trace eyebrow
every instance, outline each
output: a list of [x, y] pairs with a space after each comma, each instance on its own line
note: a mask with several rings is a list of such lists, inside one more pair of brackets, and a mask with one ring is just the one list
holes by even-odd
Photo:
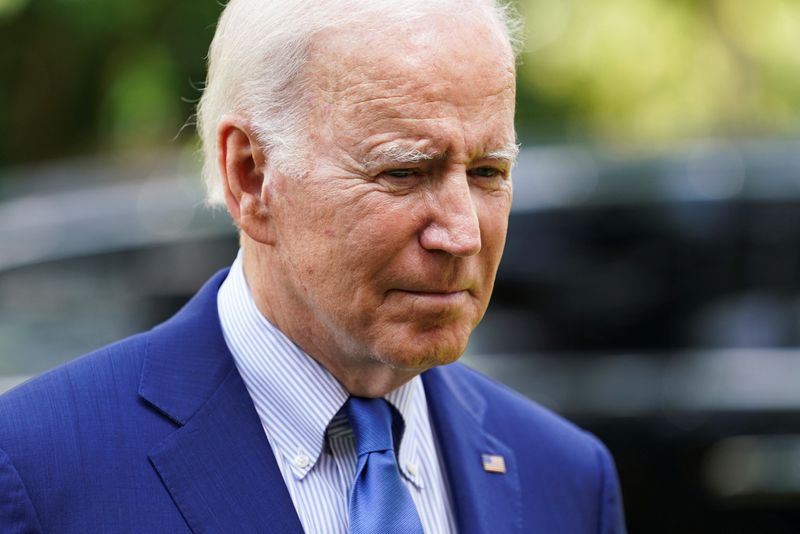
[[364, 161], [365, 165], [369, 167], [387, 162], [398, 163], [418, 163], [424, 161], [430, 161], [443, 158], [444, 154], [433, 151], [422, 151], [417, 149], [404, 147], [403, 145], [395, 143], [389, 143], [378, 148], [371, 153]]
[[[416, 163], [443, 159], [447, 154], [435, 151], [424, 151], [414, 148], [408, 148], [398, 143], [389, 143], [374, 150], [364, 161], [365, 166], [370, 167], [386, 162], [399, 163]], [[503, 148], [491, 150], [474, 158], [477, 159], [491, 159], [504, 160], [509, 162], [510, 166], [514, 165], [519, 154], [520, 150], [520, 145], [516, 143], [510, 143]]]
[[511, 143], [502, 148], [490, 151], [483, 155], [483, 158], [490, 159], [507, 160], [512, 168], [517, 160], [520, 150], [520, 144], [516, 143]]

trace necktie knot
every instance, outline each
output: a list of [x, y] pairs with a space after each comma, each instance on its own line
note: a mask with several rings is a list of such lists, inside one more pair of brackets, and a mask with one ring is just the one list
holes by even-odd
[[388, 403], [382, 398], [375, 399], [358, 397], [349, 397], [347, 408], [348, 417], [355, 436], [357, 456], [374, 452], [393, 450], [392, 428], [393, 416], [392, 410]]

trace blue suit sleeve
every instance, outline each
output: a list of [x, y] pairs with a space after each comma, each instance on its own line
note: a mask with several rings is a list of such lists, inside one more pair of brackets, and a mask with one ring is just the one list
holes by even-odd
[[22, 480], [7, 454], [0, 448], [0, 531], [4, 534], [39, 534], [43, 532], [40, 523]]
[[600, 507], [600, 523], [598, 531], [601, 534], [625, 534], [626, 530], [621, 493], [617, 474], [611, 454], [602, 443], [595, 439], [594, 441], [601, 470]]

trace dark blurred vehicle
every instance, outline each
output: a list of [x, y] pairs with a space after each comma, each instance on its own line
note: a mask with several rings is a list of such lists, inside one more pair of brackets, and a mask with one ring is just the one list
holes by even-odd
[[690, 144], [657, 158], [617, 160], [610, 154], [575, 147], [543, 148], [524, 152], [515, 173], [515, 201], [506, 250], [489, 311], [474, 335], [466, 361], [600, 435], [615, 455], [621, 479], [631, 533], [800, 533], [800, 197], [800, 141], [738, 143], [709, 141]]
[[80, 160], [10, 171], [0, 178], [0, 392], [25, 379], [86, 352], [150, 327], [172, 315], [214, 271], [230, 264], [238, 247], [234, 228], [226, 213], [205, 208], [202, 187], [191, 155], [171, 154], [142, 154], [123, 160]]
[[[631, 158], [584, 147], [543, 147], [524, 150], [515, 172], [515, 197], [506, 251], [488, 314], [474, 334], [464, 361], [561, 413], [603, 438], [617, 460], [631, 533], [789, 533], [800, 529], [800, 140], [754, 142], [699, 141], [654, 157]], [[182, 171], [179, 157], [134, 164], [83, 163], [16, 173], [22, 180], [0, 180], [0, 184], [34, 184], [39, 189], [0, 189], [0, 371], [1, 389], [95, 347], [146, 328], [172, 314], [213, 271], [231, 263], [238, 245], [227, 215], [202, 208], [202, 192], [192, 166]]]

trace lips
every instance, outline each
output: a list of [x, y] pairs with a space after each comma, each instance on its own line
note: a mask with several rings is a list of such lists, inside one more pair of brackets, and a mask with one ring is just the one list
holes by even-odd
[[398, 289], [398, 291], [403, 291], [407, 293], [417, 294], [422, 295], [448, 295], [454, 293], [460, 293], [463, 291], [468, 291], [465, 289]]
[[471, 292], [475, 285], [469, 283], [463, 282], [452, 283], [444, 285], [440, 280], [439, 283], [421, 284], [415, 283], [393, 288], [393, 290], [406, 292], [408, 293], [431, 294], [446, 294], [463, 292], [464, 291]]
[[469, 289], [465, 288], [451, 289], [431, 288], [419, 289], [411, 289], [399, 288], [394, 290], [412, 295], [427, 296], [433, 296], [431, 297], [442, 296], [455, 295], [463, 293], [470, 293]]
[[447, 305], [463, 304], [470, 294], [468, 290], [444, 290], [438, 289], [425, 291], [415, 290], [409, 290], [397, 289], [392, 292], [415, 300], [419, 302], [426, 302]]
[[467, 272], [443, 274], [437, 273], [413, 279], [395, 279], [393, 285], [388, 292], [397, 292], [412, 296], [439, 298], [462, 295], [467, 296], [476, 296], [480, 284], [477, 277], [471, 275]]

